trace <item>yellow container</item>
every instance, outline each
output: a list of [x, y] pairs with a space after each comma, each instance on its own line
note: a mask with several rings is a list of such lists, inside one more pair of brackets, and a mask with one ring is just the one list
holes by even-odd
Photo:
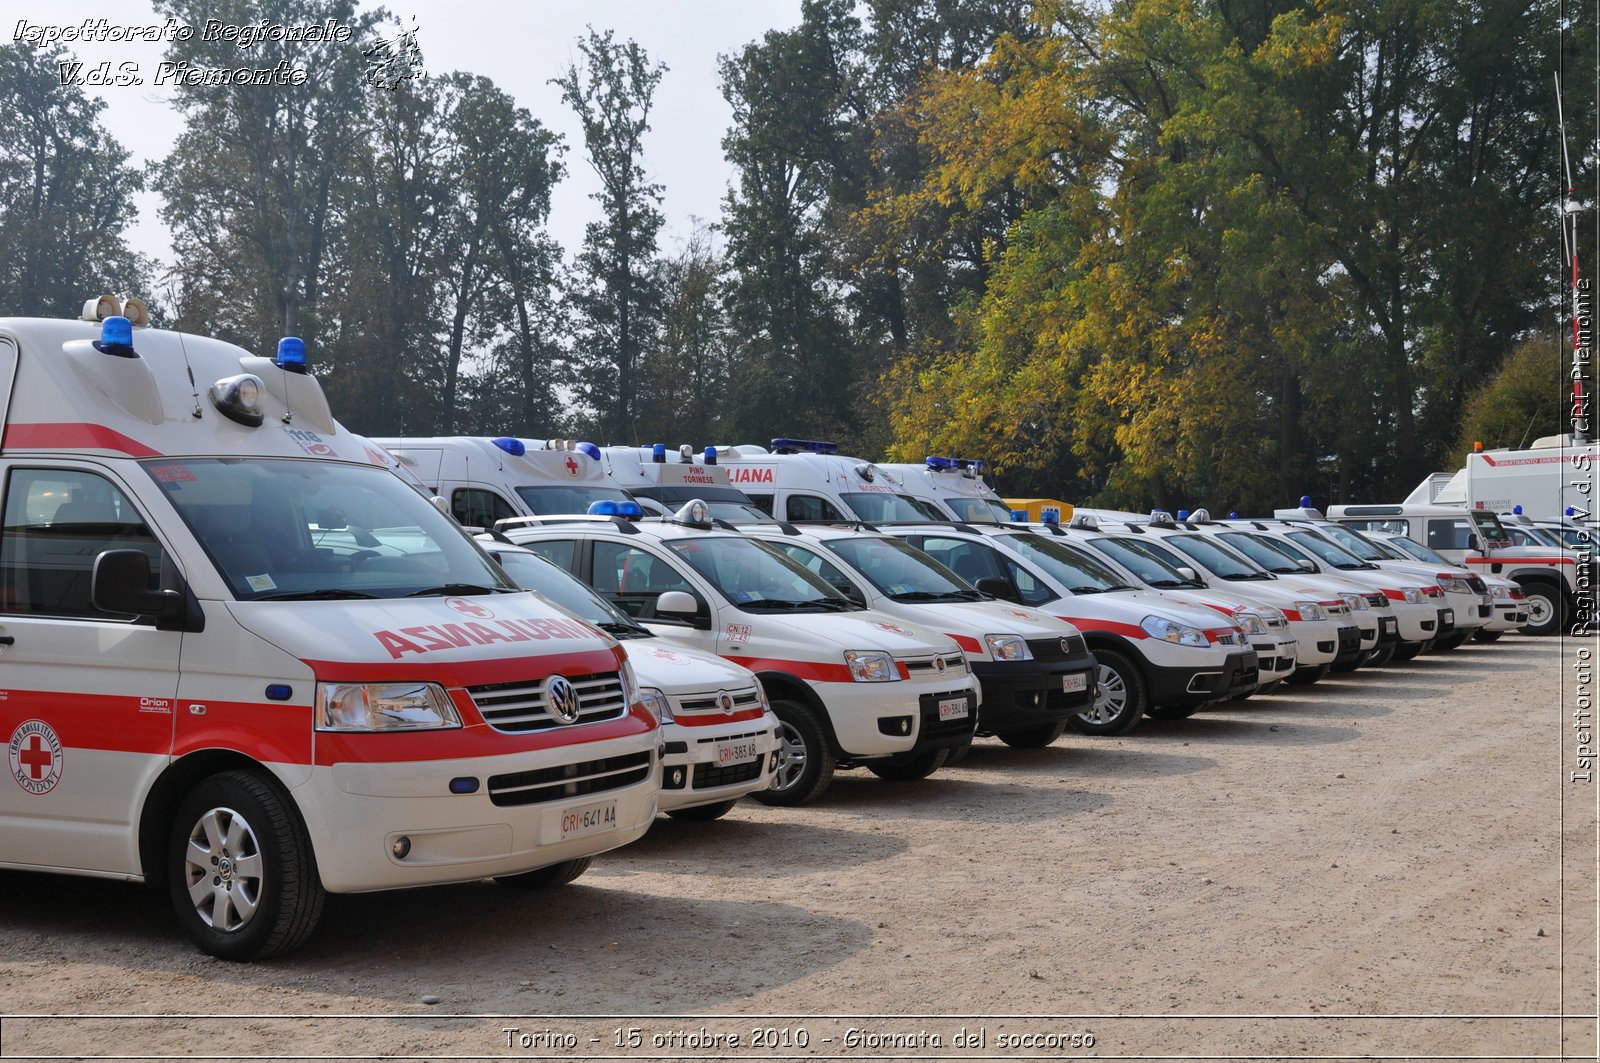
[[1003, 500], [1013, 511], [1025, 511], [1028, 515], [1027, 520], [1036, 522], [1045, 520], [1047, 512], [1051, 519], [1058, 523], [1065, 524], [1071, 521], [1074, 510], [1073, 505], [1054, 499], [1028, 498], [1007, 498]]

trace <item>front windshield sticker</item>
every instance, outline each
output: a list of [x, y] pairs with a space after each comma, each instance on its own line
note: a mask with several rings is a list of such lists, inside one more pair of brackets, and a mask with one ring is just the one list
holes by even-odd
[[725, 641], [736, 642], [747, 642], [750, 636], [750, 626], [739, 624], [727, 624], [723, 637]]
[[167, 484], [186, 482], [192, 482], [197, 479], [194, 473], [185, 465], [157, 465], [150, 467], [150, 473], [158, 483]]
[[248, 575], [244, 577], [247, 584], [256, 592], [263, 592], [275, 589], [277, 585], [268, 573], [257, 575]]
[[318, 433], [306, 429], [286, 428], [285, 431], [289, 438], [301, 448], [308, 455], [319, 457], [337, 457], [335, 449], [325, 443]]

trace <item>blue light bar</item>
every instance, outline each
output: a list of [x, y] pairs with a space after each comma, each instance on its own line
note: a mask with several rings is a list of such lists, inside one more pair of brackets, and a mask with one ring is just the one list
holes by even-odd
[[1191, 512], [1186, 509], [1180, 509], [1177, 513], [1177, 519], [1180, 521], [1188, 521]]
[[956, 468], [956, 464], [954, 460], [949, 458], [929, 455], [925, 459], [926, 467], [933, 471], [949, 471]]
[[524, 455], [526, 451], [525, 445], [521, 440], [511, 437], [497, 437], [492, 440], [493, 444], [512, 456], [520, 457]]
[[1238, 511], [1230, 511], [1229, 515], [1229, 519], [1239, 519]]
[[130, 319], [120, 316], [112, 316], [102, 319], [102, 338], [94, 343], [95, 348], [105, 354], [121, 357], [137, 357], [133, 347], [132, 326]]
[[620, 504], [615, 500], [603, 499], [592, 502], [588, 507], [586, 511], [588, 515], [597, 516], [620, 516]]
[[707, 446], [704, 451], [704, 463], [708, 465], [716, 465], [718, 455], [715, 446]]
[[573, 449], [578, 452], [583, 453], [596, 461], [601, 460], [601, 453], [598, 446], [590, 442], [578, 442]]
[[301, 374], [307, 373], [307, 358], [305, 344], [301, 338], [292, 336], [281, 337], [278, 346], [276, 364], [285, 371]]
[[1575, 516], [1577, 511], [1576, 511], [1575, 507], [1567, 506], [1565, 512], [1565, 516], [1570, 517]]
[[631, 500], [616, 503], [617, 510], [616, 515], [625, 519], [636, 520], [643, 519], [644, 513], [640, 504]]
[[662, 443], [655, 443], [651, 448], [651, 461], [654, 463], [665, 463], [666, 446]]
[[1523, 514], [1523, 510], [1520, 504], [1513, 507], [1513, 514], [1519, 516]]
[[803, 451], [819, 454], [832, 454], [837, 452], [838, 448], [836, 442], [781, 438], [777, 438], [770, 441], [772, 451], [777, 454], [796, 453]]
[[1308, 495], [1301, 495], [1299, 502], [1299, 508], [1312, 508], [1312, 498]]
[[1055, 525], [1060, 523], [1060, 515], [1059, 511], [1053, 508], [1047, 508], [1042, 510], [1041, 519], [1043, 523]]
[[1026, 522], [1028, 515], [1027, 510], [1012, 510], [1010, 516], [1010, 521], [1018, 523]]

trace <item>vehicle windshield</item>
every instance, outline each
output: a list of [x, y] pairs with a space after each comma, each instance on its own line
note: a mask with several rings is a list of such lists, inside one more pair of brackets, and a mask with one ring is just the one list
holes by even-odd
[[858, 519], [871, 522], [884, 521], [934, 521], [947, 519], [926, 503], [907, 495], [870, 492], [841, 493], [839, 497], [856, 515]]
[[1297, 556], [1275, 542], [1264, 540], [1245, 532], [1232, 531], [1219, 533], [1216, 537], [1261, 568], [1278, 575], [1304, 575], [1305, 571], [1296, 563]]
[[1313, 532], [1302, 530], [1285, 532], [1285, 537], [1334, 568], [1345, 571], [1375, 568], [1369, 563], [1365, 562], [1327, 539]]
[[1175, 558], [1170, 562], [1156, 555], [1147, 543], [1099, 537], [1088, 540], [1087, 546], [1104, 554], [1120, 564], [1148, 586], [1162, 589], [1185, 588], [1200, 588], [1204, 586], [1201, 582], [1187, 578], [1175, 568], [1183, 562]]
[[339, 598], [391, 598], [432, 594], [465, 595], [510, 592], [518, 589], [461, 528], [384, 467], [291, 459], [153, 459], [140, 464], [162, 490], [239, 600]]
[[1422, 561], [1435, 564], [1451, 564], [1445, 558], [1429, 548], [1404, 537], [1393, 537], [1388, 541], [1395, 549]]
[[730, 603], [748, 612], [816, 612], [854, 610], [860, 608], [824, 580], [766, 543], [735, 536], [697, 537], [667, 543], [672, 551], [684, 559]]
[[1073, 594], [1089, 594], [1133, 588], [1111, 569], [1083, 550], [1037, 534], [1008, 534], [1000, 537], [1011, 549], [1049, 574], [1054, 580]]
[[773, 523], [775, 518], [753, 505], [742, 491], [730, 487], [697, 485], [693, 486], [671, 486], [646, 488], [634, 493], [642, 501], [646, 497], [656, 499], [671, 514], [686, 504], [697, 499], [706, 503], [710, 517], [734, 523]]
[[1594, 553], [1599, 552], [1600, 542], [1594, 532], [1585, 528], [1565, 526], [1558, 529], [1548, 529], [1549, 533], [1560, 537], [1567, 549]]
[[1401, 559], [1397, 553], [1381, 543], [1370, 540], [1356, 532], [1340, 525], [1318, 525], [1318, 531], [1326, 537], [1334, 541], [1350, 553], [1363, 560], [1369, 562]]
[[901, 540], [885, 536], [863, 536], [830, 540], [825, 544], [848, 565], [890, 599], [903, 602], [979, 601], [983, 596], [959, 576], [926, 554]]
[[584, 484], [547, 486], [516, 486], [515, 491], [532, 513], [538, 515], [575, 515], [586, 514], [591, 503], [602, 500], [619, 501], [632, 501], [631, 496], [622, 489]]
[[[1254, 554], [1247, 558], [1204, 535], [1177, 535], [1163, 537], [1160, 542], [1182, 553], [1219, 578], [1231, 581], [1258, 581], [1272, 578], [1269, 572], [1253, 562]], [[1297, 571], [1290, 562], [1280, 557], [1280, 561], [1286, 566], [1284, 571]]]
[[944, 503], [958, 520], [971, 523], [1009, 523], [1011, 518], [1011, 509], [998, 500], [968, 496], [956, 496], [943, 499]]
[[649, 630], [633, 620], [575, 577], [542, 555], [531, 551], [507, 549], [487, 545], [489, 552], [520, 588], [535, 592], [558, 608], [605, 631], [619, 639], [656, 637]]
[[1559, 543], [1552, 540], [1542, 529], [1513, 525], [1507, 525], [1505, 530], [1509, 533], [1513, 546], [1531, 546], [1560, 547]]

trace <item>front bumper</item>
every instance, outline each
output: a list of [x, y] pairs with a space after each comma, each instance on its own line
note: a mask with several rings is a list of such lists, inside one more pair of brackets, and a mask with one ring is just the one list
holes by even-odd
[[674, 723], [663, 724], [664, 749], [660, 808], [661, 812], [730, 800], [767, 788], [776, 769], [777, 721], [769, 712], [764, 718], [714, 726], [685, 726]]
[[1148, 665], [1151, 705], [1162, 706], [1183, 706], [1203, 704], [1235, 697], [1253, 690], [1261, 682], [1257, 654], [1251, 649], [1227, 654], [1217, 667], [1181, 667]]
[[1063, 722], [1072, 714], [1092, 704], [1095, 697], [1098, 667], [1093, 655], [1085, 651], [1080, 655], [1049, 660], [1038, 659], [1012, 662], [972, 661], [971, 666], [980, 683], [981, 701], [978, 712], [977, 735], [991, 735], [1033, 728]]

